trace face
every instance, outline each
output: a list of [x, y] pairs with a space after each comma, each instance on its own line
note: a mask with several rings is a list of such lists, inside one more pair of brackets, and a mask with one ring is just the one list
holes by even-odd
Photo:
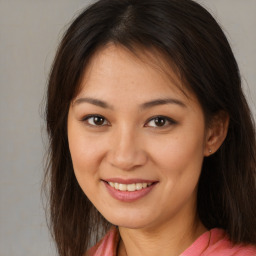
[[110, 45], [97, 53], [92, 59], [86, 70], [82, 82], [82, 89], [70, 105], [68, 120], [68, 139], [75, 175], [83, 191], [95, 206], [108, 221], [116, 225], [131, 228], [153, 227], [171, 221], [178, 216], [185, 218], [195, 214], [197, 186], [204, 156], [206, 152], [206, 130], [203, 112], [195, 96], [187, 90], [185, 95], [180, 89], [181, 83], [169, 69], [169, 74], [154, 66], [151, 60], [143, 61], [121, 47]]

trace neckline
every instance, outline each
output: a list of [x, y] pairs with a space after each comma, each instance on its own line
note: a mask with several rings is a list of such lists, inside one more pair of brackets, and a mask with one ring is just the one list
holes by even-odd
[[[202, 234], [186, 249], [179, 255], [182, 256], [188, 256], [201, 255], [213, 242], [214, 244], [214, 240], [224, 236], [225, 234], [223, 230], [218, 228], [214, 228], [210, 230], [208, 230]], [[116, 237], [116, 242], [117, 240], [116, 246], [114, 252], [115, 252], [114, 256], [118, 256], [118, 252], [121, 239], [121, 237], [118, 228], [115, 227]]]
[[189, 256], [200, 255], [208, 249], [209, 247], [210, 246], [222, 237], [226, 236], [224, 230], [218, 228], [214, 228], [205, 232], [196, 239], [184, 252], [179, 255], [182, 256]]

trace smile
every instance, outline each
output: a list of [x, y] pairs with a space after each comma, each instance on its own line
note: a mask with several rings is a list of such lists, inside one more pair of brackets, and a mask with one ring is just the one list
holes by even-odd
[[114, 182], [116, 183], [112, 182], [108, 182], [108, 183], [111, 187], [117, 189], [115, 190], [124, 191], [131, 191], [129, 192], [138, 191], [144, 189], [151, 185], [153, 183], [141, 183], [125, 184], [120, 183]]
[[110, 180], [103, 180], [106, 188], [110, 195], [115, 199], [119, 201], [126, 202], [130, 202], [135, 201], [144, 197], [150, 193], [155, 187], [155, 186], [158, 182], [147, 180], [138, 180], [140, 179], [133, 180], [135, 179], [128, 180], [116, 179], [112, 179]]

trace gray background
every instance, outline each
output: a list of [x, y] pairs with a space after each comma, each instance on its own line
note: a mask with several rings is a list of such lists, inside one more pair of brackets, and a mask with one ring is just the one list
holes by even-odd
[[[55, 255], [54, 245], [50, 239], [45, 221], [45, 217], [40, 196], [40, 188], [42, 180], [43, 166], [43, 157], [46, 143], [44, 122], [40, 111], [45, 90], [48, 73], [57, 45], [66, 26], [82, 7], [86, 6], [89, 1], [75, 0], [0, 0], [0, 138], [0, 169], [1, 173], [0, 180], [0, 256], [30, 256], [34, 255], [41, 256]], [[255, 104], [256, 100], [256, 30], [256, 0], [197, 0], [210, 10], [221, 24], [225, 31], [233, 49], [241, 70], [244, 89], [247, 95], [249, 103], [255, 116], [256, 112]]]

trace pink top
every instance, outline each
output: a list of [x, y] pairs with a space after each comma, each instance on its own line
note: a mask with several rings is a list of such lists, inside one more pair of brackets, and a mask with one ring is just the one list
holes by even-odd
[[[203, 234], [189, 247], [182, 253], [181, 252], [180, 256], [233, 256], [256, 256], [256, 246], [250, 245], [233, 245], [228, 238], [228, 237], [224, 230], [215, 228], [208, 231]], [[89, 250], [87, 256], [117, 256], [117, 246], [120, 238], [118, 230], [114, 226], [105, 236], [102, 240]]]

